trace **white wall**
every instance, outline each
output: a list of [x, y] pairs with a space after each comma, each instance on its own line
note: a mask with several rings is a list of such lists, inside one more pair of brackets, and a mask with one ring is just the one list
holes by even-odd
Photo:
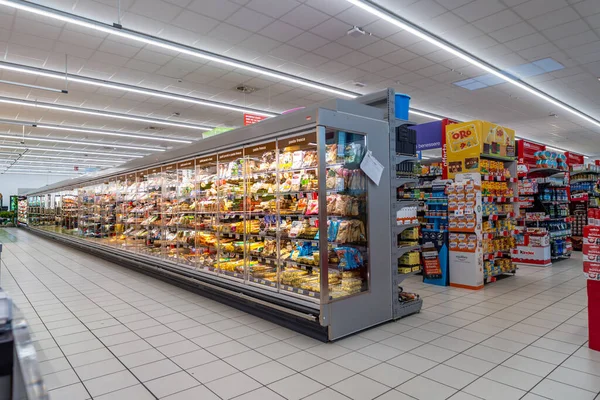
[[17, 174], [0, 174], [0, 192], [3, 196], [3, 206], [8, 206], [9, 196], [18, 194], [18, 188], [25, 188], [36, 189], [46, 185], [70, 178], [67, 176], [37, 175], [29, 175], [25, 174], [21, 175]]

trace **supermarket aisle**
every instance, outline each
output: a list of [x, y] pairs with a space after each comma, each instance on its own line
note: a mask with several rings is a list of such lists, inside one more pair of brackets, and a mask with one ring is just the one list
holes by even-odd
[[114, 399], [241, 399], [309, 399], [313, 400], [362, 399], [400, 400], [413, 398], [427, 400], [448, 399], [595, 399], [600, 391], [600, 354], [587, 350], [587, 321], [585, 283], [581, 271], [580, 253], [550, 269], [522, 268], [516, 277], [504, 279], [477, 292], [423, 285], [415, 276], [405, 287], [425, 297], [424, 312], [331, 344], [323, 344], [244, 313], [129, 270], [16, 229], [0, 230], [0, 241], [4, 243], [2, 258], [2, 284], [25, 312], [34, 332], [42, 369], [53, 400]]

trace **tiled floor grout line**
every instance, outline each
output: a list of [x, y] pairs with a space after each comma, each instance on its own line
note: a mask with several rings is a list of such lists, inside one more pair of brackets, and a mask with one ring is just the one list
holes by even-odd
[[[489, 315], [485, 316], [484, 315], [481, 319], [474, 321], [470, 322], [472, 323], [480, 321], [482, 319], [484, 319], [488, 317]], [[514, 322], [516, 323], [510, 326], [513, 326], [518, 323], [521, 322], [521, 321], [517, 322]], [[532, 295], [534, 296], [530, 296], [533, 297], [538, 296], [536, 295]], [[528, 317], [523, 318], [526, 319], [530, 317]], [[502, 310], [498, 310], [495, 312], [500, 311]], [[457, 328], [457, 330], [460, 329], [462, 328]], [[476, 343], [474, 346], [471, 347], [473, 347], [477, 345]], [[469, 349], [465, 349], [464, 351], [468, 350]], [[423, 373], [427, 372], [428, 371], [424, 371]], [[422, 375], [420, 374], [418, 375], [416, 376], [418, 376]], [[428, 342], [424, 344], [430, 343]], [[407, 351], [407, 352], [411, 352], [409, 351], [411, 350]], [[508, 329], [507, 327], [505, 330]], [[327, 362], [327, 361], [328, 360], [324, 361]], [[464, 295], [467, 296], [469, 295]], [[451, 315], [453, 314], [448, 314]], [[459, 353], [460, 354], [463, 352]], [[517, 290], [516, 288], [515, 290]], [[462, 297], [464, 297], [463, 295]], [[558, 301], [560, 301], [559, 299]], [[434, 319], [433, 321], [435, 321]], [[498, 333], [500, 333], [499, 331]], [[480, 344], [479, 342], [478, 344]], [[454, 355], [453, 357], [455, 357]], [[357, 374], [359, 374], [358, 372]], [[393, 390], [392, 388], [391, 390]], [[542, 291], [542, 293], [543, 293], [543, 292]], [[568, 296], [567, 295], [567, 297], [568, 297]], [[561, 298], [561, 300], [562, 300], [562, 299]], [[509, 305], [509, 307], [510, 307], [510, 306]], [[548, 305], [548, 307], [549, 307], [549, 306]], [[468, 307], [467, 306], [467, 308], [468, 308]], [[541, 311], [541, 310], [540, 309], [540, 311]], [[458, 311], [457, 310], [457, 312], [458, 312]], [[538, 312], [539, 312], [539, 311], [538, 310]], [[442, 318], [443, 318], [443, 317], [442, 316]], [[440, 319], [441, 319], [441, 318], [440, 317]], [[445, 335], [444, 334], [444, 336], [445, 336]], [[414, 350], [414, 349], [413, 348], [413, 350]], [[457, 353], [457, 355], [458, 355], [458, 354]], [[330, 360], [329, 359], [329, 361], [330, 361]], [[447, 361], [447, 360], [446, 359], [446, 361]], [[356, 374], [355, 373], [355, 375], [356, 375]], [[453, 387], [453, 389], [454, 389], [454, 388]]]
[[[59, 345], [58, 347], [61, 353], [79, 380], [79, 384], [80, 382], [88, 394], [90, 399], [92, 399], [93, 398], [91, 394], [88, 390], [86, 386], [84, 385], [82, 380], [74, 367], [71, 363], [67, 356]], [[46, 328], [51, 336], [53, 340], [57, 343], [55, 338], [50, 331], [50, 330]], [[39, 318], [40, 317], [34, 307], [34, 311], [38, 317]], [[7, 269], [8, 275], [9, 273], [12, 277], [11, 271]], [[23, 291], [23, 295], [27, 298], [27, 293], [26, 295]], [[20, 286], [20, 285], [15, 279], [15, 283]], [[46, 326], [42, 319], [42, 324], [46, 327]]]
[[[77, 320], [84, 325], [93, 336], [97, 340], [104, 346], [104, 348], [112, 354], [126, 370], [130, 372], [141, 385], [148, 389], [144, 383], [134, 374], [131, 371], [109, 347], [105, 345], [102, 341], [91, 329], [87, 327], [86, 323], [80, 320], [80, 318], [76, 315], [74, 315]], [[59, 347], [67, 360], [67, 361], [82, 384], [90, 396], [90, 398], [93, 398], [86, 387], [84, 381], [80, 377], [76, 370], [71, 363], [66, 355], [60, 347]], [[48, 328], [48, 331], [54, 340], [54, 336]], [[51, 293], [53, 293], [51, 289], [47, 288]], [[45, 287], [47, 287], [44, 283], [40, 281]], [[113, 392], [108, 392], [103, 394], [108, 394]], [[99, 376], [92, 379], [95, 379], [102, 376]], [[29, 269], [26, 265], [25, 268], [29, 270]], [[61, 304], [66, 307], [62, 302], [61, 300]], [[104, 376], [111, 375], [109, 374], [103, 375]], [[159, 398], [151, 394], [157, 399]]]
[[[406, 325], [408, 329], [400, 333], [396, 333], [395, 331], [389, 331], [389, 334], [393, 336], [403, 336], [404, 333], [410, 330], [419, 329], [429, 330], [427, 328], [423, 328], [421, 326], [441, 320], [447, 317], [455, 316], [456, 318], [465, 319], [454, 315], [466, 311], [471, 307], [478, 306], [488, 301], [495, 306], [484, 311], [488, 314], [480, 314], [481, 310], [474, 311], [473, 313], [482, 316], [476, 320], [468, 320], [468, 324], [459, 326], [445, 324], [454, 329], [442, 335], [435, 331], [428, 331], [437, 335], [441, 338], [446, 337], [453, 332], [462, 329], [467, 329], [468, 326], [482, 321], [487, 318], [497, 318], [501, 320], [505, 319], [501, 317], [495, 317], [496, 314], [509, 308], [517, 306], [520, 302], [541, 296], [554, 297], [546, 293], [564, 284], [568, 284], [572, 281], [576, 279], [576, 276], [570, 276], [571, 274], [569, 270], [565, 270], [561, 271], [557, 271], [550, 275], [545, 274], [542, 278], [538, 279], [534, 282], [523, 282], [523, 284], [516, 287], [508, 288], [512, 290], [504, 291], [494, 291], [493, 296], [482, 298], [478, 298], [475, 296], [471, 296], [472, 293], [465, 293], [449, 295], [450, 290], [446, 289], [442, 291], [431, 291], [431, 296], [437, 296], [436, 301], [440, 300], [439, 296], [448, 295], [448, 301], [460, 300], [455, 302], [461, 307], [449, 308], [445, 311], [431, 311], [432, 315], [428, 315], [427, 318], [420, 318], [424, 322], [419, 325], [414, 325], [402, 324], [402, 320], [396, 321], [402, 325]], [[121, 298], [119, 293], [115, 294], [109, 290], [99, 285], [96, 285], [101, 292], [100, 295], [86, 293], [78, 290], [77, 293], [87, 299], [103, 312], [122, 325], [137, 336], [136, 332], [127, 326], [128, 323], [122, 322], [109, 311], [103, 307], [109, 307], [112, 305], [100, 305], [111, 301], [112, 298], [133, 308], [138, 309], [137, 307], [129, 303], [129, 300], [124, 300]], [[508, 322], [512, 322], [512, 324], [491, 335], [486, 333], [480, 333], [481, 335], [485, 335], [489, 338], [494, 337], [505, 331], [510, 329], [515, 326], [530, 318], [538, 318], [537, 314], [553, 306], [562, 302], [572, 296], [575, 296], [583, 289], [576, 289], [575, 286], [569, 286], [564, 288], [560, 293], [561, 298], [555, 297], [553, 298], [553, 302], [540, 309], [527, 308], [528, 311], [534, 311], [517, 321], [512, 320], [504, 320]], [[556, 321], [547, 319], [545, 320], [556, 324], [555, 326], [542, 335], [534, 335], [537, 337], [536, 341], [542, 338], [544, 338], [551, 333], [556, 331], [559, 332], [570, 333], [568, 329], [564, 331], [560, 331], [559, 328], [564, 325], [569, 325], [573, 327], [579, 326], [574, 319], [581, 319], [580, 315], [585, 311], [585, 307], [575, 302], [567, 302], [563, 303], [573, 305], [573, 307], [563, 309], [572, 313], [572, 315], [564, 321], [559, 323]], [[202, 307], [205, 308], [202, 303], [195, 303], [187, 297], [179, 297], [176, 292], [171, 293], [165, 290], [165, 288], [159, 285], [153, 286], [151, 280], [145, 280], [143, 279], [139, 280], [135, 279], [135, 275], [123, 274], [129, 279], [136, 281], [141, 285], [145, 285], [151, 287], [159, 293], [160, 298], [164, 299], [164, 296], [171, 296], [179, 298], [182, 302], [194, 304], [198, 307]], [[43, 299], [43, 295], [47, 292], [51, 293], [54, 297], [63, 307], [89, 330], [98, 341], [99, 337], [94, 334], [88, 326], [88, 325], [79, 319], [81, 318], [74, 314], [69, 307], [68, 308], [62, 300], [62, 297], [70, 297], [71, 295], [64, 296], [59, 293], [55, 293], [56, 288], [53, 281], [52, 284], [52, 289], [45, 285], [47, 291], [31, 292], [30, 290], [28, 294], [36, 293], [40, 293], [40, 298]], [[503, 308], [494, 310], [489, 314], [489, 310], [493, 309], [498, 304], [502, 304], [502, 301], [494, 301], [494, 299], [501, 298], [508, 295], [513, 292], [519, 292], [519, 300], [513, 303], [507, 305]], [[202, 325], [206, 325], [204, 323], [197, 321], [194, 317], [190, 317], [184, 313], [190, 311], [179, 311], [166, 305], [160, 300], [155, 300], [147, 295], [142, 295], [147, 299], [156, 303], [163, 307], [183, 316], [187, 319], [193, 320], [193, 321]], [[349, 354], [353, 352], [357, 352], [360, 353], [359, 350], [376, 343], [380, 343], [385, 340], [385, 338], [376, 340], [370, 338], [367, 339], [370, 343], [358, 348], [352, 347], [345, 347], [342, 343], [338, 344], [343, 347], [348, 352], [344, 354]], [[580, 349], [586, 344], [579, 346], [573, 353], [569, 354], [564, 353], [567, 357], [548, 374], [544, 377], [540, 379], [539, 383], [532, 387], [525, 395], [529, 393], [555, 370], [563, 365], [565, 361], [575, 354]], [[92, 283], [81, 272], [81, 270], [74, 270], [78, 268], [73, 265], [65, 265], [56, 260], [60, 266], [83, 278]], [[92, 272], [103, 276], [108, 281], [116, 282], [114, 277], [107, 276], [98, 271], [103, 266], [101, 265], [94, 264], [87, 268]], [[218, 356], [202, 346], [198, 346], [201, 348], [216, 356], [216, 358], [232, 366], [236, 370], [247, 376], [250, 376], [244, 372], [247, 370], [264, 364], [263, 363], [255, 365], [249, 368], [245, 368], [244, 370], [239, 370], [233, 364], [229, 364], [226, 360]], [[461, 354], [473, 347], [480, 345], [485, 347], [487, 346], [480, 341], [471, 346], [456, 354], [449, 358], [449, 359], [442, 362], [438, 362], [434, 360], [430, 360], [438, 365], [433, 367], [434, 368], [447, 362], [448, 361]], [[566, 272], [567, 275], [559, 278], [560, 282], [552, 282], [554, 286], [544, 287], [540, 287], [539, 283], [547, 279], [550, 280], [554, 279], [558, 276], [565, 274]], [[521, 297], [522, 293], [521, 293], [526, 287], [534, 284], [536, 293], [528, 297]], [[61, 279], [67, 286], [74, 288], [73, 284], [63, 279], [52, 267], [45, 267], [48, 272]], [[162, 316], [154, 317], [141, 309], [139, 312], [144, 314], [147, 318], [152, 320], [158, 324], [169, 327], [169, 323], [163, 323], [156, 319]], [[400, 354], [395, 357], [405, 354], [410, 353], [414, 350], [427, 344], [436, 345], [430, 343], [438, 338], [436, 338], [419, 344], [419, 346], [407, 351], [396, 349], [402, 351]], [[335, 360], [343, 356], [343, 354], [334, 358], [326, 358], [320, 363], [307, 368], [310, 369], [328, 362], [336, 364]], [[51, 334], [45, 323], [37, 312], [36, 307], [28, 300], [31, 308], [35, 310], [41, 323], [49, 334]], [[254, 323], [238, 322], [237, 318], [240, 318], [244, 316], [232, 317], [227, 316], [226, 319], [232, 320], [245, 326], [249, 327]], [[269, 346], [269, 344], [258, 347], [252, 347], [240, 353], [236, 353], [230, 356], [241, 354], [245, 352], [256, 351], [262, 347]], [[389, 359], [383, 360], [376, 358], [377, 364], [369, 368], [372, 368], [382, 364], [393, 365], [388, 363]], [[365, 370], [361, 370], [360, 372], [354, 372], [354, 370], [350, 370], [353, 374], [343, 379], [349, 379], [358, 375], [362, 375]], [[306, 347], [297, 348], [297, 352], [290, 353], [289, 355], [295, 354], [309, 350], [312, 347]], [[306, 368], [301, 371], [296, 370], [292, 368], [293, 371], [298, 375], [307, 376], [308, 379], [313, 379], [303, 373], [307, 370]], [[265, 357], [270, 360], [264, 362], [267, 363], [274, 361], [280, 363], [280, 359], [287, 356], [280, 357], [275, 359], [265, 355]], [[186, 341], [190, 341], [197, 344], [194, 340], [200, 338], [205, 335], [194, 337], [184, 337]], [[68, 256], [67, 258], [74, 263], [84, 263], [77, 257], [73, 258]], [[437, 303], [430, 307], [422, 311], [426, 312], [429, 308], [433, 308], [438, 306], [443, 307], [444, 302], [435, 302]], [[559, 339], [547, 338], [554, 341], [574, 345], [574, 343], [569, 342]], [[128, 281], [124, 286], [133, 291], [140, 294], [142, 294], [128, 285], [132, 284]], [[272, 337], [276, 340], [273, 343], [285, 342], [286, 339], [281, 339], [278, 337]], [[477, 300], [475, 303], [467, 302], [460, 302], [461, 297], [472, 301]], [[272, 336], [268, 334], [268, 330], [259, 330], [256, 334], [264, 334]], [[390, 389], [382, 394], [381, 396], [383, 396], [391, 391], [395, 390], [400, 386], [394, 386], [394, 388]], [[528, 344], [521, 343], [526, 348], [530, 346], [537, 347], [533, 344], [535, 342]], [[337, 383], [333, 383], [328, 385], [324, 385], [324, 387], [333, 390], [332, 386]], [[238, 338], [228, 337], [229, 340], [239, 343]], [[463, 388], [459, 389], [451, 388], [456, 393], [460, 393]], [[21, 265], [30, 272], [32, 271], [21, 261]], [[488, 373], [504, 363], [496, 363], [496, 366], [491, 369]], [[432, 368], [426, 370], [415, 376], [421, 376]], [[207, 309], [209, 311], [221, 315], [219, 311]], [[505, 362], [518, 353], [514, 353], [503, 362]], [[158, 348], [150, 344], [148, 345], [160, 352]], [[163, 353], [164, 357], [169, 360], [172, 358]], [[573, 319], [574, 325], [568, 324], [568, 322]], [[547, 302], [543, 298], [539, 298], [540, 302]], [[475, 374], [479, 379], [486, 374], [480, 375]], [[264, 388], [271, 389], [266, 385], [260, 385]], [[571, 308], [582, 308], [578, 311], [574, 310]], [[458, 340], [463, 340], [464, 343], [470, 343], [465, 340], [455, 338]], [[537, 274], [537, 272], [525, 275], [526, 276]], [[40, 299], [36, 300], [36, 304], [40, 304]], [[415, 378], [411, 378], [403, 383], [401, 385], [409, 381]], [[104, 347], [108, 348], [104, 343], [100, 340]], [[31, 257], [37, 261], [40, 262], [36, 257]], [[61, 286], [59, 289], [61, 291], [65, 289]], [[111, 268], [112, 272], [116, 270], [116, 268]], [[25, 292], [22, 292], [22, 296], [26, 296]], [[498, 326], [492, 325], [498, 328], [502, 328], [502, 326]], [[366, 357], [371, 357], [366, 354], [362, 354]], [[236, 396], [238, 397], [244, 395], [244, 393]], [[344, 368], [346, 368], [341, 364], [337, 364]], [[444, 383], [438, 382], [440, 384], [446, 386]], [[584, 390], [586, 390], [576, 386], [572, 386]], [[558, 381], [559, 383], [569, 385], [562, 382]], [[104, 297], [111, 297], [108, 299], [102, 298]], [[145, 341], [144, 337], [139, 339]], [[460, 368], [452, 367], [453, 368], [460, 370]], [[497, 348], [489, 347], [493, 350]], [[54, 337], [52, 334], [51, 336], [54, 341]], [[534, 302], [531, 305], [538, 304]], [[446, 322], [437, 322], [443, 324]], [[319, 353], [313, 353], [318, 356]], [[117, 359], [119, 357], [113, 354]], [[130, 369], [125, 366], [128, 371]], [[202, 386], [206, 386], [205, 384], [201, 384]], [[342, 395], [344, 393], [337, 392]], [[295, 346], [290, 344], [290, 346], [295, 347]], [[313, 345], [318, 347], [318, 344]], [[36, 278], [39, 282], [41, 280]], [[512, 386], [510, 385], [504, 384], [507, 386]], [[220, 377], [215, 380], [221, 379]], [[279, 380], [285, 379], [284, 377]], [[16, 281], [13, 276], [13, 280]], [[562, 278], [568, 278], [563, 280]], [[428, 357], [422, 357], [426, 359]], [[413, 371], [407, 370], [407, 371], [411, 372]], [[309, 398], [312, 395], [308, 395]], [[152, 312], [153, 310], [147, 311]], [[271, 385], [273, 382], [268, 384]]]
[[[403, 384], [417, 377], [422, 375], [427, 372], [439, 366], [439, 365], [443, 365], [448, 361], [462, 354], [468, 350], [476, 346], [481, 345], [487, 347], [481, 342], [479, 342], [468, 348], [460, 352], [459, 352], [455, 355], [444, 361], [439, 363], [435, 366], [428, 369], [419, 374], [416, 374], [415, 377], [410, 378], [409, 380], [403, 383]], [[517, 324], [522, 322], [526, 319], [530, 317], [528, 316], [519, 321], [516, 322], [508, 327], [503, 329], [497, 333], [493, 335], [490, 335], [490, 337], [496, 336], [497, 334], [505, 331], [509, 329]], [[458, 328], [448, 333], [451, 333], [457, 330], [465, 328], [469, 325], [470, 325], [476, 322], [479, 322], [484, 319], [488, 317], [492, 316], [492, 314], [484, 316], [483, 317], [477, 320], [471, 321], [470, 324], [464, 326], [460, 328]], [[458, 390], [453, 387], [451, 387], [440, 382], [438, 382], [438, 383], [446, 386], [454, 390], [457, 390], [457, 392], [460, 392], [465, 388], [470, 385], [470, 383], [464, 387]], [[431, 340], [430, 342], [427, 342], [404, 353], [402, 354], [409, 353], [414, 350], [427, 344], [430, 344]], [[495, 369], [499, 366], [503, 364], [501, 363], [495, 367], [491, 370], [482, 375], [479, 375], [478, 378], [481, 378], [488, 373]], [[556, 302], [550, 305], [549, 305], [543, 309], [536, 311], [536, 314], [549, 307], [556, 303]], [[435, 322], [439, 319], [442, 319], [448, 316], [450, 316], [453, 314], [449, 314], [445, 316], [429, 322]], [[532, 296], [521, 300], [519, 301], [523, 301], [529, 299], [538, 295], [538, 294]], [[507, 358], [507, 360], [503, 361], [503, 363], [517, 354], [518, 353], [514, 353], [511, 357]], [[505, 309], [500, 309], [494, 312], [495, 313], [504, 310]], [[557, 301], [558, 302], [569, 296], [566, 296]], [[440, 337], [448, 336], [447, 335], [449, 334], [445, 334]], [[384, 394], [383, 394], [377, 397], [380, 397], [386, 394], [384, 392]], [[401, 323], [402, 320], [398, 320], [397, 322]], [[512, 306], [512, 305], [509, 306], [505, 308], [513, 307]], [[516, 389], [521, 390], [523, 390], [516, 387], [515, 388]], [[572, 277], [569, 281], [573, 279], [576, 279]], [[532, 344], [525, 346], [527, 347], [532, 345]], [[396, 388], [392, 388], [390, 391], [395, 389]], [[431, 360], [431, 361], [436, 362], [438, 361]], [[402, 333], [398, 334], [402, 336]], [[438, 332], [434, 332], [432, 333], [436, 333]], [[540, 336], [540, 338], [542, 337], [544, 336]], [[548, 289], [549, 290], [552, 288]], [[514, 289], [517, 290], [519, 289]], [[459, 312], [461, 311], [456, 311]], [[432, 339], [435, 340], [437, 339]], [[536, 347], [538, 346], [533, 346]], [[490, 348], [493, 349], [495, 348]], [[506, 385], [509, 386], [511, 385]]]
[[[122, 362], [119, 358], [119, 357], [114, 354], [108, 347], [109, 346], [104, 345], [104, 344], [100, 338], [98, 337], [88, 328], [88, 331], [93, 334], [95, 338], [99, 340], [111, 354], [113, 354], [126, 369], [131, 372], [131, 370], [124, 364]], [[237, 370], [237, 369], [234, 365], [227, 363], [227, 361], [221, 358], [217, 355], [211, 352], [209, 348], [200, 347], [207, 351], [211, 354], [218, 358], [220, 360], [226, 363], [231, 366]], [[75, 315], [74, 315], [79, 321], [87, 327], [86, 323], [82, 321]], [[152, 345], [153, 344], [148, 343], [150, 346], [160, 352], [161, 351]], [[240, 370], [240, 372], [252, 379], [254, 379], [253, 378], [244, 373], [244, 371]], [[268, 357], [271, 361], [277, 361], [277, 359], [273, 359], [267, 356], [264, 357]], [[184, 369], [181, 370], [184, 371], [193, 378], [194, 377], [190, 374]], [[181, 371], [178, 371], [171, 374], [163, 375], [165, 376], [172, 375]], [[69, 267], [64, 265], [65, 264], [60, 264], [64, 267], [68, 269], [70, 269]], [[303, 350], [298, 348], [298, 352], [303, 351]], [[205, 385], [198, 381], [200, 385], [207, 386]], [[278, 339], [277, 342], [281, 342], [283, 340]], [[86, 295], [80, 292], [83, 296], [87, 297]], [[324, 363], [325, 363], [329, 360], [324, 360], [323, 364]], [[256, 350], [254, 349], [250, 349], [246, 351]], [[170, 359], [171, 358], [165, 355], [166, 358]], [[136, 374], [132, 373], [136, 378], [136, 379], [140, 380], [134, 375]], [[140, 339], [145, 341], [144, 338], [140, 338]], [[159, 379], [163, 377], [162, 375], [161, 377], [155, 379]], [[88, 298], [89, 300], [93, 302], [94, 301]], [[146, 365], [147, 364], [143, 364], [139, 366]], [[53, 292], [49, 289], [46, 290], [48, 290], [51, 292]], [[270, 384], [277, 382], [275, 381], [271, 383]], [[173, 310], [173, 312], [178, 312], [174, 310]], [[298, 371], [296, 372], [300, 373], [302, 372]], [[152, 363], [153, 362], [149, 362], [148, 364]], [[261, 364], [260, 364], [256, 366], [263, 365]], [[25, 266], [25, 268], [30, 269]], [[61, 302], [61, 304], [63, 304], [64, 305], [65, 304]], [[133, 306], [131, 306], [135, 308], [137, 307]], [[290, 355], [294, 354], [296, 353], [292, 353]], [[141, 382], [143, 386], [143, 382], [139, 381]], [[210, 390], [208, 387], [206, 388], [209, 390]], [[129, 353], [132, 354], [136, 354], [134, 353]], [[191, 340], [189, 339], [185, 338], [188, 340]], [[232, 339], [230, 340], [234, 340], [236, 339]], [[240, 354], [242, 353], [238, 353], [236, 354]], [[81, 274], [77, 274], [80, 275], [81, 277]], [[103, 307], [98, 306], [101, 308]], [[157, 321], [157, 322], [161, 323], [158, 321]], [[133, 331], [132, 331], [132, 332], [136, 333]], [[269, 345], [264, 345], [267, 346]], [[102, 375], [105, 376], [107, 375]], [[281, 378], [284, 379], [286, 378]], [[209, 383], [211, 382], [206, 382]], [[172, 393], [175, 394], [177, 393]]]

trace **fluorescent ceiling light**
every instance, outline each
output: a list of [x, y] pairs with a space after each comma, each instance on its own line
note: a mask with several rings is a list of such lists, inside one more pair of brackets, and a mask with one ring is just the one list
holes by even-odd
[[444, 118], [432, 114], [420, 111], [418, 111], [411, 109], [410, 108], [409, 113], [412, 114], [428, 118], [435, 120], [441, 120]]
[[[21, 154], [20, 157], [43, 158], [54, 159], [69, 160], [87, 162], [105, 162], [109, 163], [118, 164], [125, 162], [124, 160], [112, 159], [98, 159], [83, 157], [69, 157], [59, 156], [43, 155], [25, 154]], [[18, 155], [17, 152], [13, 154]], [[73, 161], [68, 161], [71, 162]]]
[[4, 97], [0, 97], [0, 103], [11, 104], [37, 108], [42, 108], [66, 112], [90, 115], [118, 119], [162, 125], [206, 131], [213, 129], [213, 127], [208, 127], [199, 125], [184, 123], [173, 122], [165, 120], [138, 116], [131, 116], [127, 114], [124, 114], [87, 109], [54, 104], [50, 103], [37, 102], [26, 100]]
[[140, 33], [117, 28], [100, 22], [24, 1], [16, 1], [0, 0], [0, 5], [2, 5], [73, 24], [138, 42], [180, 53], [251, 72], [311, 88], [354, 99], [357, 95], [348, 91], [273, 70], [227, 57], [163, 39], [154, 37]]
[[69, 93], [68, 92], [67, 90], [64, 90], [53, 88], [27, 84], [5, 80], [0, 80], [0, 84], [5, 84], [24, 87], [54, 92], [65, 94]]
[[56, 161], [44, 161], [21, 159], [16, 160], [0, 160], [0, 162], [10, 162], [14, 165], [21, 165], [25, 166], [41, 164], [42, 165], [61, 165], [66, 166], [64, 165], [75, 166], [89, 166], [110, 167], [115, 165], [115, 163], [109, 164], [98, 163], [92, 162], [80, 162], [66, 161], [62, 162]]
[[257, 109], [237, 106], [219, 102], [161, 91], [150, 89], [119, 83], [111, 82], [83, 76], [57, 72], [45, 69], [37, 68], [10, 63], [0, 62], [0, 69], [8, 70], [18, 72], [60, 80], [107, 88], [167, 99], [169, 100], [178, 101], [204, 106], [239, 112], [256, 114], [268, 117], [273, 117], [278, 115], [278, 114]]
[[588, 122], [600, 127], [600, 121], [597, 120], [566, 104], [561, 102], [545, 93], [527, 84], [508, 75], [460, 49], [424, 30], [391, 12], [366, 0], [345, 0], [348, 2], [366, 11], [371, 14], [396, 26], [446, 51], [455, 56], [468, 62], [473, 65], [506, 81], [552, 104], [575, 115]]
[[141, 135], [133, 132], [115, 131], [109, 131], [105, 130], [84, 128], [50, 124], [39, 124], [35, 122], [18, 120], [0, 119], [0, 124], [16, 125], [23, 126], [28, 126], [41, 129], [47, 129], [58, 130], [91, 134], [95, 134], [111, 136], [125, 137], [135, 139], [143, 139], [147, 140], [160, 141], [189, 144], [194, 142], [191, 140], [180, 138], [165, 137], [148, 135]]
[[66, 176], [71, 176], [75, 177], [84, 175], [82, 174], [84, 173], [67, 173], [45, 172], [29, 172], [13, 171], [10, 170], [6, 171], [0, 172], [2, 174], [6, 174], [27, 175], [47, 175]]
[[91, 146], [110, 147], [127, 149], [134, 150], [138, 150], [159, 152], [163, 152], [167, 149], [161, 148], [156, 148], [139, 146], [123, 145], [108, 143], [92, 142], [76, 140], [54, 139], [48, 138], [44, 138], [33, 136], [18, 136], [0, 133], [0, 138], [3, 138], [19, 140], [30, 140], [43, 142], [47, 142], [69, 144], [75, 144], [85, 146]]
[[124, 153], [106, 152], [97, 152], [80, 149], [72, 150], [74, 149], [62, 149], [49, 147], [29, 146], [18, 145], [11, 143], [0, 143], [0, 148], [8, 148], [26, 150], [30, 150], [56, 152], [60, 152], [82, 154], [94, 155], [111, 156], [116, 156], [132, 158], [143, 158], [143, 155], [135, 154]]
[[42, 129], [61, 130], [61, 131], [78, 132], [90, 134], [125, 137], [133, 139], [138, 139], [169, 142], [189, 144], [194, 142], [190, 140], [170, 138], [168, 137], [160, 137], [156, 136], [140, 135], [133, 133], [122, 132], [108, 131], [93, 129], [87, 129], [71, 127], [58, 126], [54, 125], [38, 124], [31, 125], [36, 128]]
[[77, 171], [74, 167], [70, 167], [64, 166], [64, 167], [42, 166], [28, 166], [17, 165], [13, 166], [6, 166], [3, 168], [21, 170], [27, 170], [29, 169], [36, 170], [61, 171]]

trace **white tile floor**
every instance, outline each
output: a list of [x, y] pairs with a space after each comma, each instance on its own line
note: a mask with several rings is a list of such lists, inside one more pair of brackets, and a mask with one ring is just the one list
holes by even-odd
[[0, 241], [4, 243], [2, 258], [2, 285], [23, 309], [33, 329], [46, 384], [51, 391], [52, 400], [115, 399], [211, 400], [216, 399], [262, 400], [287, 399], [332, 400], [342, 399], [419, 400], [600, 399], [600, 353], [587, 349], [587, 299], [579, 254], [550, 268], [521, 268], [516, 277], [505, 278], [477, 292], [425, 285], [416, 277], [405, 286], [424, 296], [424, 309], [420, 314], [361, 333], [332, 344], [324, 344], [239, 311], [121, 267], [15, 229], [0, 230]]

